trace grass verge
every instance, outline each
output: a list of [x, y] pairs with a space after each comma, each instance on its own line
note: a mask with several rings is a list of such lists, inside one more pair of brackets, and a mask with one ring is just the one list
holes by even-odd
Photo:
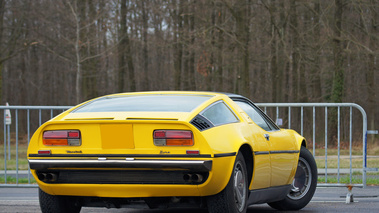
[[[368, 158], [367, 160], [367, 164], [369, 168], [379, 168], [379, 158]], [[352, 166], [352, 168], [362, 168], [363, 162], [363, 161], [362, 157], [358, 158], [353, 158], [351, 162]], [[334, 158], [335, 159], [329, 159], [327, 160], [327, 164], [328, 168], [338, 168], [338, 159]], [[340, 161], [340, 168], [350, 168], [350, 159], [346, 158], [341, 158]], [[321, 169], [321, 168], [325, 168], [325, 159], [316, 159], [316, 163], [318, 168]]]
[[[15, 177], [7, 176], [7, 184], [17, 184], [17, 179]], [[18, 184], [29, 184], [29, 182], [27, 178], [19, 178], [18, 180]], [[0, 179], [0, 184], [4, 184], [5, 183], [5, 179], [4, 176], [1, 176]], [[30, 183], [31, 184], [35, 184], [37, 183], [35, 179], [32, 177], [31, 176]]]
[[[18, 169], [21, 170], [26, 170], [28, 169], [27, 152], [27, 146], [25, 145], [20, 145], [18, 148]], [[11, 158], [12, 159], [8, 160], [8, 155], [6, 156], [7, 158], [7, 170], [16, 170], [16, 162], [17, 164], [16, 157], [16, 150], [15, 146], [11, 146]], [[4, 144], [0, 145], [0, 170], [4, 170], [5, 165], [4, 156]]]
[[[379, 185], [379, 180], [378, 178], [374, 178], [368, 177], [366, 179], [366, 184], [369, 185]], [[350, 178], [348, 177], [341, 177], [339, 183], [344, 184], [349, 184], [350, 182]], [[362, 180], [361, 178], [353, 177], [352, 178], [352, 184], [362, 184]], [[338, 183], [338, 179], [335, 177], [328, 177], [327, 180], [328, 182], [326, 183]], [[325, 177], [319, 177], [318, 179], [318, 183], [325, 183]]]

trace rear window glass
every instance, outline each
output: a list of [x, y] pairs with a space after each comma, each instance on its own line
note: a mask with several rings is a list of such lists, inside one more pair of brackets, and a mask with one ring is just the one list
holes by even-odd
[[203, 112], [200, 114], [209, 120], [216, 126], [230, 123], [237, 122], [238, 120], [232, 111], [222, 102], [218, 102], [218, 103], [212, 105]]
[[182, 95], [140, 95], [138, 96], [113, 96], [97, 99], [73, 111], [74, 113], [91, 112], [116, 112], [135, 111], [158, 112], [190, 112], [198, 106], [213, 96], [204, 96]]

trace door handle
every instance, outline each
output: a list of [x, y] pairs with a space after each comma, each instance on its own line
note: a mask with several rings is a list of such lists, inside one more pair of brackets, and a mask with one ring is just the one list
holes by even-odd
[[269, 134], [264, 134], [264, 136], [268, 142], [270, 139], [270, 138]]

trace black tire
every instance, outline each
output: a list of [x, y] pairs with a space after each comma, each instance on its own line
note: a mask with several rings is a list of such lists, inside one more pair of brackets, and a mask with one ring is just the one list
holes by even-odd
[[292, 188], [286, 198], [280, 201], [269, 203], [268, 204], [272, 207], [279, 210], [298, 210], [303, 208], [309, 203], [313, 196], [315, 192], [317, 184], [317, 167], [313, 156], [305, 147], [301, 147], [298, 165], [294, 180], [293, 179]]
[[81, 206], [76, 203], [75, 200], [70, 197], [62, 196], [56, 196], [50, 195], [39, 189], [39, 200], [41, 211], [44, 213], [69, 213], [67, 212], [74, 213], [79, 213], [81, 209]]
[[229, 181], [225, 189], [219, 193], [215, 195], [208, 197], [207, 201], [208, 209], [209, 213], [246, 213], [247, 209], [248, 194], [248, 178], [246, 166], [242, 153], [238, 153], [235, 161], [233, 170]]

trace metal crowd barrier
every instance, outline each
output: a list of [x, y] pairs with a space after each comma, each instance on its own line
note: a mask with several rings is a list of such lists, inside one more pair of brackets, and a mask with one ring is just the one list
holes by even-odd
[[[72, 107], [70, 106], [0, 106], [0, 110], [4, 110], [3, 135], [4, 133], [4, 170], [0, 172], [0, 177], [3, 176], [4, 180], [4, 184], [0, 184], [0, 187], [39, 187], [35, 184], [31, 184], [32, 174], [31, 176], [29, 165], [27, 171], [23, 170], [19, 171], [19, 139], [20, 119], [21, 115], [20, 111], [24, 112], [23, 116], [26, 117], [21, 125], [25, 125], [27, 138], [27, 144], [29, 144], [29, 141], [34, 131], [31, 130], [31, 125], [35, 126], [34, 130], [44, 122], [52, 118], [56, 115]], [[14, 128], [15, 149], [16, 153], [16, 169], [8, 172], [7, 165], [7, 161], [9, 161], [11, 157], [11, 129], [12, 125]], [[19, 179], [20, 173], [27, 176], [28, 184], [20, 184]], [[7, 177], [11, 175], [16, 177], [16, 183], [7, 183]], [[37, 113], [36, 119], [31, 120], [31, 114], [34, 114]], [[9, 118], [10, 114], [6, 113], [8, 109], [13, 115], [13, 119]], [[10, 121], [14, 124], [8, 123]], [[46, 116], [46, 111], [47, 113], [47, 119]]]
[[[293, 115], [292, 111], [297, 108], [300, 109], [300, 121], [295, 121], [295, 122], [300, 122], [300, 130], [296, 129], [302, 135], [304, 135], [304, 112], [306, 108], [310, 108], [312, 111], [312, 136], [313, 154], [315, 157], [316, 141], [316, 120], [320, 119], [324, 121], [324, 136], [325, 160], [325, 170], [324, 168], [325, 179], [325, 183], [318, 183], [318, 186], [344, 186], [348, 185], [340, 183], [341, 169], [342, 169], [340, 163], [341, 157], [340, 153], [341, 149], [341, 109], [346, 107], [349, 111], [349, 159], [350, 163], [349, 170], [349, 176], [350, 186], [366, 187], [367, 171], [377, 171], [377, 168], [367, 168], [367, 134], [377, 134], [377, 131], [367, 130], [367, 116], [365, 110], [359, 105], [352, 103], [261, 103], [256, 104], [266, 112], [270, 109], [275, 109], [272, 118], [276, 118], [276, 120], [280, 120], [280, 109], [286, 109], [287, 125], [287, 129], [291, 129], [292, 119]], [[361, 138], [362, 146], [362, 157], [363, 161], [361, 170], [362, 172], [362, 184], [352, 184], [353, 176], [353, 170], [352, 166], [353, 158], [352, 154], [353, 132], [353, 109], [357, 109], [361, 113], [362, 119], [362, 134]], [[328, 142], [329, 138], [328, 129], [328, 109], [333, 109], [334, 107], [337, 111], [337, 146], [338, 151], [337, 158], [337, 183], [328, 183], [328, 173], [331, 173], [331, 169], [328, 169]], [[324, 112], [324, 119], [320, 116], [316, 116], [316, 108], [321, 108]], [[319, 173], [320, 175], [320, 168]]]
[[[353, 103], [261, 103], [256, 104], [272, 117], [279, 121], [282, 115], [286, 118], [287, 128], [291, 129], [292, 127], [303, 135], [304, 131], [304, 121], [310, 122], [310, 118], [305, 121], [304, 116], [305, 109], [310, 108], [312, 111], [312, 137], [307, 139], [312, 141], [313, 147], [313, 155], [315, 155], [316, 140], [317, 132], [323, 132], [319, 130], [316, 132], [316, 119], [323, 119], [316, 114], [316, 108], [323, 108], [324, 114], [324, 141], [320, 141], [325, 145], [325, 183], [319, 183], [318, 186], [347, 186], [340, 183], [340, 144], [341, 140], [340, 136], [341, 130], [341, 108], [346, 108], [350, 111], [349, 122], [349, 157], [350, 163], [349, 172], [350, 184], [354, 186], [366, 187], [366, 174], [369, 169], [367, 166], [367, 134], [377, 133], [374, 131], [367, 131], [367, 115], [362, 107]], [[26, 129], [22, 132], [26, 135], [28, 145], [32, 133], [44, 122], [52, 118], [58, 114], [70, 108], [70, 106], [0, 106], [0, 110], [4, 110], [4, 121], [3, 125], [4, 135], [4, 170], [0, 172], [0, 177], [4, 176], [4, 182], [0, 187], [37, 187], [37, 184], [31, 184], [31, 177], [30, 169], [26, 170], [19, 170], [19, 132], [21, 126]], [[328, 183], [328, 158], [328, 108], [337, 108], [337, 120], [338, 162], [337, 175], [338, 183]], [[353, 173], [352, 164], [353, 154], [352, 156], [353, 130], [353, 109], [357, 109], [362, 114], [362, 148], [363, 152], [362, 156], [363, 162], [361, 170], [362, 172], [362, 184], [352, 184], [352, 177]], [[16, 169], [11, 171], [7, 170], [7, 157], [10, 158], [11, 146], [11, 134], [14, 134], [14, 148], [16, 151]], [[22, 172], [23, 176], [27, 176], [28, 184], [19, 184], [19, 176]], [[16, 179], [15, 183], [7, 183], [7, 175], [13, 175]], [[9, 116], [7, 110], [13, 115], [12, 124], [9, 124]], [[295, 112], [300, 110], [300, 115], [295, 116]], [[300, 118], [300, 120], [294, 120], [293, 117]], [[19, 118], [23, 115], [23, 121]], [[300, 125], [300, 130], [296, 128]], [[11, 126], [13, 129], [11, 132]]]

